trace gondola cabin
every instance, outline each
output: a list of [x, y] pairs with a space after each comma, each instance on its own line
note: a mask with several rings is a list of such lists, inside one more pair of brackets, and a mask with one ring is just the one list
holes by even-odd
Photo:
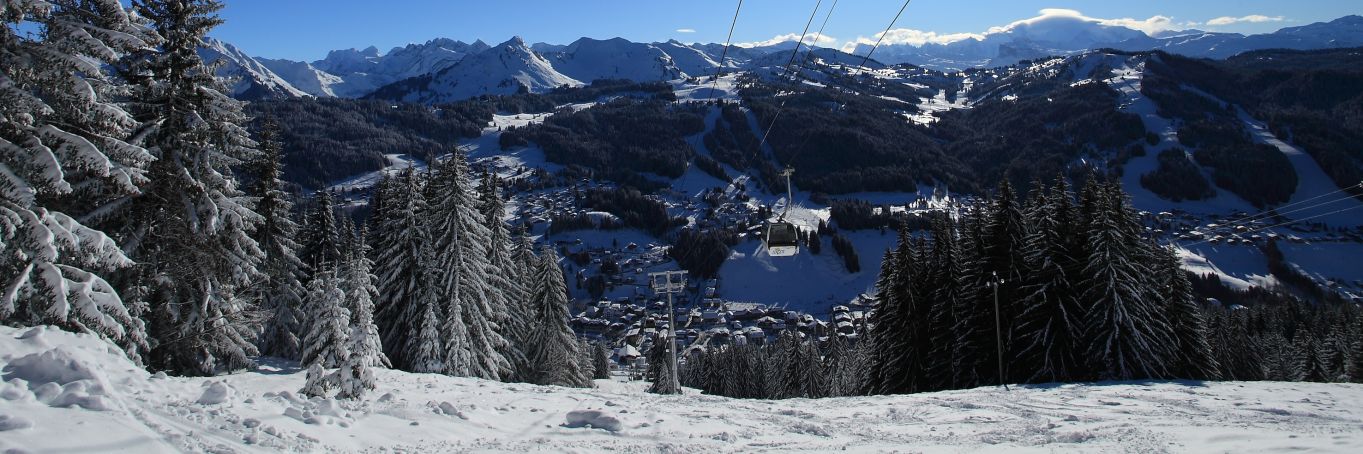
[[769, 255], [777, 257], [787, 257], [796, 255], [799, 251], [798, 232], [796, 228], [792, 223], [777, 221], [768, 223], [765, 236], [765, 242]]

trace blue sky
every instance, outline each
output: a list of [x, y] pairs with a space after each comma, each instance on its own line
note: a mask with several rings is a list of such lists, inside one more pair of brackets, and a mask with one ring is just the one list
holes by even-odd
[[[582, 36], [597, 38], [623, 37], [635, 41], [723, 42], [737, 0], [656, 1], [652, 0], [395, 0], [379, 1], [339, 0], [227, 0], [221, 15], [226, 21], [212, 35], [237, 45], [251, 55], [309, 61], [323, 58], [328, 50], [375, 45], [381, 50], [442, 36], [470, 42], [478, 38], [494, 45], [518, 34], [529, 42], [568, 43]], [[1191, 28], [1246, 33], [1258, 33], [1363, 13], [1363, 3], [1358, 0], [1143, 0], [1120, 1], [950, 0], [914, 0], [898, 23], [892, 39], [915, 43], [983, 33], [994, 27], [1045, 14], [1074, 14], [1150, 30]], [[757, 43], [788, 34], [799, 34], [818, 0], [745, 0], [734, 35], [735, 43]], [[858, 39], [871, 39], [884, 28], [902, 2], [898, 0], [839, 0], [825, 33], [830, 37], [823, 45], [841, 46]], [[823, 0], [815, 30], [833, 0]]]

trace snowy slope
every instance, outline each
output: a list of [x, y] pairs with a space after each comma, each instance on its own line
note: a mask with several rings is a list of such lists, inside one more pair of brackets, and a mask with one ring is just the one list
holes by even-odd
[[401, 80], [433, 73], [449, 67], [471, 54], [487, 50], [489, 46], [479, 40], [471, 44], [444, 38], [436, 38], [423, 43], [396, 47], [384, 54], [372, 46], [362, 50], [352, 49], [334, 50], [328, 53], [326, 58], [309, 63], [286, 60], [273, 60], [267, 63], [292, 84], [318, 96], [361, 97], [381, 87]]
[[654, 43], [653, 46], [668, 54], [676, 67], [690, 77], [700, 77], [717, 74], [718, 56], [711, 57], [701, 50], [675, 40], [670, 40], [663, 43]]
[[560, 51], [544, 55], [555, 70], [571, 78], [585, 82], [601, 79], [626, 79], [636, 81], [669, 81], [687, 76], [673, 62], [672, 56], [651, 44], [631, 42], [622, 38], [599, 40], [583, 37], [572, 43]]
[[599, 380], [596, 389], [569, 389], [380, 370], [376, 374], [381, 387], [358, 402], [298, 397], [305, 375], [291, 363], [269, 362], [261, 370], [207, 378], [181, 378], [147, 374], [96, 338], [44, 328], [0, 328], [0, 365], [6, 382], [0, 383], [0, 449], [9, 452], [321, 452], [354, 451], [444, 452], [466, 451], [631, 452], [877, 452], [898, 451], [931, 452], [1357, 452], [1363, 448], [1363, 385], [1259, 382], [1158, 382], [1042, 385], [1005, 389], [987, 388], [912, 395], [820, 399], [740, 400], [686, 393], [675, 397], [643, 393], [646, 383]]
[[323, 97], [337, 97], [337, 86], [346, 82], [340, 77], [323, 71], [306, 62], [299, 62], [283, 59], [276, 59], [256, 58], [256, 60], [298, 89], [314, 96]]
[[216, 72], [217, 77], [229, 80], [229, 94], [239, 99], [250, 100], [290, 98], [308, 96], [308, 93], [298, 89], [270, 69], [231, 44], [212, 38], [204, 38], [204, 46], [198, 49], [200, 56], [206, 63], [221, 62]]
[[541, 92], [564, 85], [579, 86], [581, 82], [554, 69], [550, 62], [531, 50], [519, 36], [490, 49], [470, 56], [450, 67], [428, 76], [410, 79], [390, 85], [378, 91], [373, 95], [385, 98], [395, 98], [408, 102], [434, 103], [455, 101], [486, 94], [512, 94], [523, 86], [533, 92]]

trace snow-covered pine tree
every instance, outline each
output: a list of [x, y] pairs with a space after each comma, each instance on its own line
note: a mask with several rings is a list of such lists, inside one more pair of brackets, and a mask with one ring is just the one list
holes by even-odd
[[349, 261], [359, 248], [358, 242], [360, 241], [359, 232], [353, 218], [343, 210], [337, 209], [337, 219], [338, 239], [341, 253], [340, 258], [342, 264]]
[[959, 301], [964, 292], [963, 285], [964, 269], [958, 257], [958, 242], [955, 223], [949, 216], [934, 216], [930, 223], [933, 241], [929, 262], [931, 266], [927, 274], [928, 282], [923, 295], [929, 299], [930, 311], [926, 326], [926, 335], [929, 346], [925, 374], [927, 389], [936, 390], [951, 388], [957, 374], [954, 343]]
[[928, 314], [919, 310], [924, 306], [917, 296], [922, 293], [914, 285], [920, 282], [918, 275], [922, 258], [915, 240], [906, 232], [901, 232], [900, 240], [894, 254], [895, 264], [893, 268], [897, 274], [891, 284], [893, 288], [889, 302], [883, 326], [876, 327], [880, 332], [877, 339], [878, 360], [883, 362], [878, 394], [894, 394], [918, 392], [924, 375], [924, 358], [926, 351], [923, 347], [924, 334], [921, 328]]
[[1171, 378], [1206, 380], [1219, 379], [1220, 368], [1208, 342], [1208, 334], [1204, 312], [1197, 301], [1191, 284], [1173, 247], [1162, 247], [1157, 250], [1159, 260], [1154, 271], [1159, 280], [1158, 287], [1164, 297], [1164, 311], [1169, 320], [1175, 344], [1170, 348], [1169, 373]]
[[1321, 382], [1328, 382], [1331, 378], [1320, 351], [1321, 346], [1315, 335], [1311, 333], [1309, 329], [1299, 329], [1288, 351], [1290, 355], [1290, 373], [1289, 378], [1294, 381]]
[[[491, 235], [478, 208], [477, 196], [471, 185], [465, 156], [457, 151], [436, 165], [431, 178], [428, 197], [432, 202], [428, 211], [428, 225], [434, 249], [432, 281], [438, 300], [445, 304], [445, 319], [442, 335], [445, 345], [447, 373], [497, 380], [510, 371], [511, 365], [502, 353], [507, 347], [497, 322], [506, 311], [503, 289], [495, 288], [489, 275], [492, 270], [487, 251]], [[466, 330], [466, 340], [458, 338]]]
[[[380, 298], [377, 305], [376, 323], [379, 327], [385, 352], [396, 368], [411, 371], [416, 370], [416, 362], [408, 360], [407, 353], [420, 351], [418, 340], [424, 329], [422, 323], [429, 306], [437, 304], [426, 275], [431, 254], [425, 222], [426, 203], [420, 178], [414, 171], [405, 170], [385, 183], [385, 205], [380, 226], [375, 274], [379, 277]], [[430, 366], [430, 358], [423, 358], [422, 364]], [[439, 320], [433, 320], [430, 327], [440, 326]], [[438, 333], [424, 340], [438, 339]], [[431, 351], [440, 351], [438, 343]], [[423, 368], [422, 372], [438, 372]], [[430, 309], [430, 314], [436, 315], [435, 309]]]
[[851, 353], [846, 342], [840, 334], [834, 333], [829, 336], [825, 355], [824, 353], [821, 364], [825, 378], [823, 395], [830, 397], [839, 397], [853, 395], [858, 391], [857, 385], [853, 379], [852, 368], [857, 366], [851, 364]]
[[604, 341], [598, 341], [593, 344], [591, 349], [592, 353], [592, 362], [593, 369], [592, 379], [610, 379], [610, 353]]
[[515, 346], [520, 354], [519, 361], [511, 363], [515, 369], [511, 377], [518, 381], [531, 381], [530, 377], [534, 372], [529, 357], [531, 348], [530, 344], [535, 328], [535, 308], [531, 302], [532, 292], [536, 282], [539, 259], [535, 254], [533, 241], [522, 227], [512, 242], [512, 266], [517, 267], [517, 281], [523, 289], [522, 296], [509, 312], [508, 341]]
[[649, 367], [649, 375], [653, 381], [647, 392], [658, 394], [681, 394], [680, 386], [672, 380], [673, 372], [672, 352], [668, 346], [671, 341], [669, 330], [659, 329], [653, 340], [653, 346], [648, 355]]
[[1363, 383], [1363, 314], [1360, 314], [1355, 311], [1354, 320], [1354, 328], [1350, 337], [1350, 351], [1346, 371], [1348, 381], [1354, 383]]
[[349, 352], [353, 364], [368, 367], [391, 367], [391, 363], [384, 354], [378, 329], [374, 322], [374, 302], [378, 296], [377, 288], [373, 284], [374, 278], [366, 239], [368, 235], [367, 228], [362, 228], [356, 242], [358, 249], [352, 253], [347, 266], [343, 289], [346, 293], [346, 307], [352, 314], [349, 339]]
[[335, 271], [328, 271], [314, 277], [308, 288], [308, 306], [316, 311], [308, 315], [312, 317], [311, 329], [304, 340], [304, 346], [301, 359], [303, 364], [318, 364], [325, 368], [337, 368], [349, 357], [348, 343], [351, 315], [345, 306], [346, 295], [340, 287]]
[[1104, 183], [1097, 191], [1098, 203], [1092, 215], [1087, 236], [1089, 249], [1084, 274], [1082, 302], [1089, 307], [1085, 320], [1086, 353], [1097, 365], [1098, 379], [1124, 380], [1167, 377], [1168, 340], [1172, 338], [1165, 315], [1150, 297], [1142, 282], [1151, 271], [1140, 262], [1144, 252], [1142, 239], [1133, 235], [1141, 230], [1139, 223], [1129, 208], [1123, 195], [1115, 183]]
[[348, 356], [337, 371], [339, 388], [338, 397], [348, 399], [358, 399], [367, 391], [375, 388], [375, 378], [371, 367], [389, 367], [390, 363], [383, 353], [378, 329], [373, 320], [373, 302], [377, 292], [372, 283], [373, 279], [366, 241], [367, 230], [362, 228], [355, 244], [356, 249], [351, 254], [346, 268], [347, 306], [352, 314], [347, 343]]
[[257, 209], [263, 219], [254, 236], [266, 256], [261, 267], [266, 276], [266, 282], [253, 290], [261, 310], [265, 312], [267, 317], [259, 341], [260, 354], [290, 359], [299, 359], [302, 350], [301, 339], [301, 310], [303, 298], [306, 292], [301, 282], [305, 277], [305, 267], [296, 254], [299, 246], [294, 240], [299, 228], [292, 218], [292, 201], [281, 189], [281, 149], [279, 126], [271, 116], [260, 120], [258, 141], [261, 154], [255, 164], [256, 180], [250, 192], [259, 199]]
[[1082, 331], [1084, 314], [1070, 279], [1076, 261], [1068, 255], [1066, 227], [1072, 220], [1066, 190], [1049, 192], [1038, 182], [1034, 184], [1026, 216], [1028, 230], [1021, 245], [1024, 264], [1027, 271], [1019, 291], [1022, 298], [1019, 319], [1013, 332], [1013, 364], [1010, 370], [1012, 380], [1023, 382], [1048, 382], [1070, 380], [1078, 377], [1082, 370]]
[[225, 88], [197, 53], [208, 31], [223, 21], [214, 15], [223, 6], [216, 0], [134, 0], [134, 9], [152, 23], [161, 40], [157, 49], [147, 49], [126, 60], [124, 76], [135, 82], [131, 97], [136, 116], [148, 128], [142, 133], [147, 150], [157, 159], [149, 165], [148, 184], [127, 206], [118, 237], [126, 253], [143, 266], [127, 281], [146, 285], [151, 336], [158, 340], [149, 357], [153, 368], [181, 373], [206, 375], [251, 366], [257, 351], [252, 342], [259, 326], [252, 326], [242, 290], [263, 279], [257, 267], [265, 255], [249, 234], [261, 220], [239, 188], [232, 168], [259, 154], [244, 127], [243, 103], [224, 94]]
[[513, 257], [514, 244], [505, 222], [505, 202], [500, 191], [500, 184], [494, 174], [487, 174], [481, 186], [481, 211], [490, 234], [487, 243], [488, 274], [489, 283], [493, 291], [490, 296], [498, 331], [503, 339], [501, 354], [507, 361], [510, 367], [502, 376], [506, 379], [517, 380], [514, 373], [525, 368], [524, 348], [517, 341], [522, 338], [527, 328], [525, 314], [530, 313], [525, 303], [528, 297], [526, 286], [528, 268], [521, 267]]
[[336, 268], [340, 263], [342, 256], [342, 239], [332, 194], [326, 190], [318, 190], [313, 197], [307, 215], [307, 222], [301, 237], [302, 248], [298, 257], [313, 270], [314, 275]]
[[824, 374], [822, 356], [816, 343], [812, 338], [799, 343], [799, 369], [800, 379], [799, 396], [810, 398], [817, 398], [826, 397], [827, 378]]
[[584, 387], [593, 387], [593, 381], [595, 373], [594, 351], [590, 342], [585, 338], [579, 337], [577, 347], [578, 357], [577, 355], [578, 370], [580, 374], [577, 381], [579, 386]]
[[581, 374], [574, 359], [576, 352], [576, 343], [569, 323], [567, 287], [557, 254], [551, 246], [546, 244], [542, 247], [535, 271], [530, 301], [532, 306], [533, 326], [526, 354], [531, 366], [531, 374], [526, 378], [532, 383], [549, 385], [574, 386]]
[[[153, 158], [147, 150], [129, 143], [137, 121], [112, 100], [127, 89], [104, 68], [129, 52], [150, 47], [157, 38], [115, 0], [67, 1], [15, 0], [0, 7], [0, 290], [0, 323], [15, 325], [54, 324], [70, 330], [91, 332], [117, 342], [135, 362], [148, 349], [143, 321], [138, 318], [142, 302], [136, 299], [124, 300], [105, 277], [134, 264], [114, 242], [95, 226], [146, 183], [145, 167]], [[31, 34], [26, 29], [42, 31]]]
[[958, 262], [964, 267], [960, 287], [962, 292], [956, 308], [957, 323], [954, 329], [956, 339], [953, 348], [953, 357], [957, 364], [953, 386], [957, 388], [968, 388], [997, 382], [997, 357], [992, 290], [987, 283], [994, 276], [987, 271], [983, 263], [987, 248], [984, 230], [986, 212], [978, 207], [966, 210], [959, 226], [961, 236], [958, 251]]
[[414, 326], [418, 327], [418, 331], [412, 335], [407, 345], [408, 351], [404, 354], [409, 362], [409, 370], [418, 373], [440, 373], [446, 371], [443, 362], [444, 354], [441, 348], [440, 327], [441, 319], [436, 312], [437, 306], [433, 303], [420, 304], [423, 309]]
[[[1019, 288], [1023, 283], [1025, 264], [1023, 255], [1026, 227], [1022, 205], [1008, 178], [1003, 178], [988, 209], [990, 213], [984, 226], [985, 254], [981, 263], [985, 273], [995, 273], [1003, 282], [997, 285], [999, 320], [1001, 327], [1005, 355], [1014, 350], [1011, 344], [1014, 325], [1021, 311], [1020, 303], [1021, 299]], [[1012, 362], [1005, 358], [1005, 367]], [[993, 296], [991, 291], [991, 310]]]
[[[869, 330], [865, 343], [877, 346], [871, 350], [867, 363], [866, 380], [863, 384], [863, 388], [856, 391], [860, 395], [878, 394], [886, 370], [884, 366], [888, 361], [889, 351], [877, 347], [888, 344], [890, 332], [890, 315], [896, 311], [897, 299], [895, 295], [896, 288], [894, 284], [900, 271], [896, 267], [897, 262], [894, 249], [887, 249], [882, 257], [881, 270], [876, 283], [876, 304], [869, 315]], [[901, 231], [900, 241], [906, 241]]]
[[326, 398], [330, 390], [336, 387], [337, 383], [335, 383], [337, 376], [333, 374], [328, 374], [322, 366], [317, 363], [313, 363], [307, 368], [305, 385], [300, 391], [301, 394], [310, 397], [317, 397]]

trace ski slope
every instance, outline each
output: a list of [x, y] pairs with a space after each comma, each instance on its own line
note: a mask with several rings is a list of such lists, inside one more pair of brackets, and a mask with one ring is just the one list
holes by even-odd
[[1363, 449], [1363, 385], [1262, 382], [1160, 382], [1076, 384], [977, 389], [912, 395], [788, 400], [740, 400], [696, 394], [665, 396], [644, 393], [646, 383], [599, 380], [595, 389], [557, 388], [381, 370], [376, 373], [380, 388], [357, 402], [297, 396], [305, 377], [293, 364], [272, 362], [259, 370], [209, 378], [184, 378], [147, 374], [98, 338], [43, 328], [0, 327], [0, 452], [467, 452], [860, 452], [1358, 452]]

